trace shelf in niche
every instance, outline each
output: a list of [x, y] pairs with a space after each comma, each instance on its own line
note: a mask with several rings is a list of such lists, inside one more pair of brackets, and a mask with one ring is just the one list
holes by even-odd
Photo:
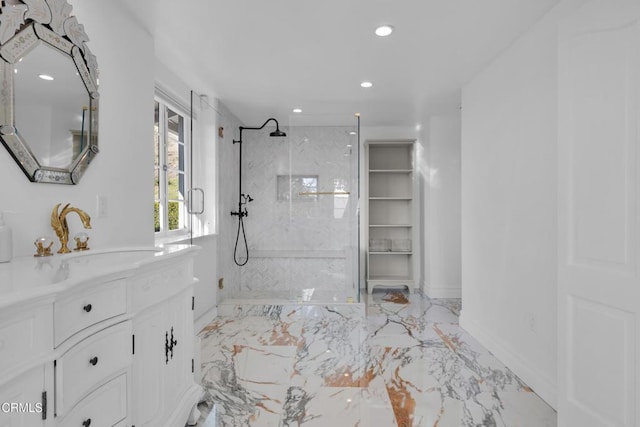
[[[395, 140], [391, 141], [367, 141], [366, 158], [367, 162], [368, 212], [368, 235], [370, 240], [385, 239], [393, 241], [399, 239], [418, 242], [416, 231], [419, 227], [416, 221], [415, 207], [420, 193], [416, 192], [414, 167], [416, 159], [413, 140]], [[417, 263], [415, 254], [419, 254], [419, 247], [399, 246], [395, 249], [402, 248], [406, 251], [386, 250], [383, 245], [373, 244], [367, 254], [367, 289], [370, 294], [375, 286], [390, 287], [405, 286], [413, 290]]]
[[411, 255], [414, 254], [410, 251], [369, 251], [370, 255]]
[[411, 277], [407, 276], [390, 276], [386, 275], [384, 276], [380, 275], [382, 276], [369, 276], [369, 281], [374, 281], [395, 282], [403, 282], [410, 281], [414, 280]]
[[369, 173], [379, 173], [384, 174], [389, 173], [389, 174], [393, 173], [404, 174], [410, 174], [414, 171], [410, 169], [373, 169], [369, 170]]

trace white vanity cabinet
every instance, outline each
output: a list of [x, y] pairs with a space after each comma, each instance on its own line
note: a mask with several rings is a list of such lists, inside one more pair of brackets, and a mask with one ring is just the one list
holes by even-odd
[[198, 248], [186, 245], [170, 245], [164, 248], [97, 252], [66, 256], [55, 256], [45, 260], [15, 259], [10, 264], [0, 264], [0, 406], [0, 426], [86, 427], [91, 426], [183, 426], [200, 399], [201, 389], [194, 380], [193, 367], [195, 340], [193, 324], [193, 257]]

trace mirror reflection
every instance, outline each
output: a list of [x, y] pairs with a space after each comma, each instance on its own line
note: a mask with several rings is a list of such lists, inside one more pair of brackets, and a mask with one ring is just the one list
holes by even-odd
[[88, 142], [90, 97], [71, 57], [40, 41], [37, 46], [14, 65], [15, 121], [16, 132], [26, 141], [39, 164], [44, 167], [68, 169], [87, 146]]
[[0, 0], [0, 27], [5, 29], [0, 32], [0, 124], [0, 140], [16, 163], [31, 182], [65, 184], [78, 184], [80, 180], [99, 151], [98, 144], [98, 70], [97, 59], [87, 45], [89, 38], [75, 16], [69, 15], [72, 9], [66, 0], [11, 0], [11, 4]]

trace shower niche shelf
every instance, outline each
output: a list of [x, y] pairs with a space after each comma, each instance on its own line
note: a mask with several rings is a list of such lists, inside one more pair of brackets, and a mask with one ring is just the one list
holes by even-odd
[[417, 196], [415, 181], [415, 140], [367, 140], [366, 144], [367, 186], [368, 190], [367, 217], [367, 235], [369, 244], [367, 252], [367, 289], [370, 294], [375, 287], [392, 288], [407, 287], [411, 292], [416, 288], [418, 236], [416, 220]]

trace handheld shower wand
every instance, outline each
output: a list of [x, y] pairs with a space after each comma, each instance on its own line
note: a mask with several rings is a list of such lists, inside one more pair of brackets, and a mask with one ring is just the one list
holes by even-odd
[[[286, 132], [280, 131], [278, 121], [274, 118], [269, 118], [259, 127], [239, 127], [239, 140], [233, 140], [233, 144], [239, 144], [239, 185], [238, 210], [230, 212], [231, 216], [238, 216], [238, 226], [234, 252], [234, 262], [239, 266], [245, 266], [249, 259], [249, 252], [244, 224], [244, 217], [248, 217], [248, 212], [247, 208], [243, 206], [255, 200], [248, 194], [243, 194], [242, 189], [242, 134], [244, 130], [262, 130], [270, 121], [274, 121], [277, 129], [269, 134], [270, 137], [286, 137]], [[246, 255], [244, 260], [240, 259], [238, 253], [238, 248], [240, 237], [240, 233], [242, 233]]]

